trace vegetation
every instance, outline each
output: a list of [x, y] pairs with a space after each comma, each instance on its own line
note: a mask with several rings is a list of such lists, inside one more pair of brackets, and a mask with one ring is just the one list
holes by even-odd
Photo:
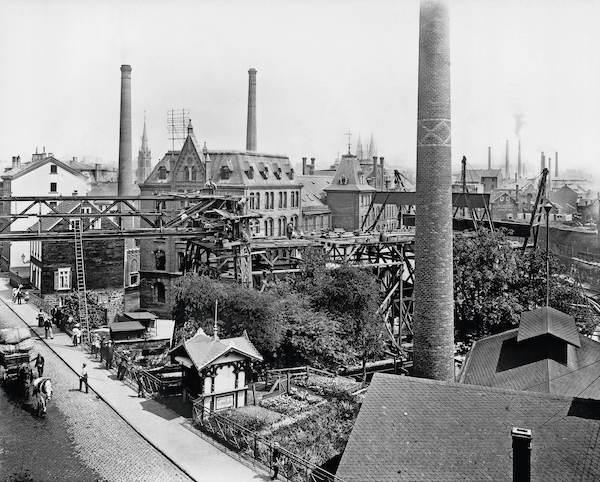
[[[100, 305], [96, 296], [92, 293], [86, 293], [88, 309], [88, 318], [90, 325], [90, 329], [94, 329], [106, 324], [106, 309]], [[69, 316], [72, 316], [76, 323], [78, 322], [82, 324], [82, 328], [86, 328], [85, 327], [79, 318], [79, 298], [77, 293], [73, 292], [63, 298], [63, 305], [61, 308], [63, 315], [63, 319], [65, 323]]]
[[[524, 253], [511, 245], [505, 233], [501, 231], [483, 231], [477, 234], [457, 235], [454, 241], [454, 276], [455, 322], [458, 340], [462, 340], [470, 336], [479, 338], [488, 334], [497, 333], [518, 325], [521, 312], [546, 305], [546, 259], [544, 250], [528, 251]], [[581, 331], [589, 335], [600, 321], [595, 313], [587, 307], [585, 296], [581, 289], [574, 285], [568, 274], [567, 269], [559, 263], [557, 258], [550, 254], [550, 294], [549, 305], [574, 317]]]

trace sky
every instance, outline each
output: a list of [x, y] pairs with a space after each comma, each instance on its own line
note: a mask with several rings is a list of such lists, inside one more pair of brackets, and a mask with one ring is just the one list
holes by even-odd
[[[145, 114], [154, 163], [172, 146], [168, 138], [167, 113], [171, 109], [189, 108], [196, 137], [211, 149], [245, 149], [248, 68], [257, 68], [258, 151], [286, 154], [297, 164], [302, 156], [316, 157], [318, 167], [325, 167], [348, 148], [345, 133], [350, 132], [353, 152], [359, 135], [365, 144], [373, 133], [379, 154], [392, 164], [415, 168], [416, 138], [419, 1], [415, 0], [113, 0], [0, 1], [0, 162], [19, 154], [25, 159], [43, 146], [61, 160], [74, 156], [117, 163], [119, 138], [120, 64], [132, 65], [133, 154], [137, 157]], [[523, 157], [531, 174], [539, 169], [540, 150], [553, 155], [558, 150], [561, 168], [578, 168], [600, 176], [600, 87], [600, 31], [595, 23], [600, 16], [600, 2], [589, 0], [452, 0], [450, 8], [453, 163], [457, 170], [463, 154], [471, 167], [487, 165], [487, 145], [491, 145], [495, 167], [504, 164], [505, 140], [509, 139], [511, 162], [516, 163], [515, 114], [521, 114], [525, 123], [521, 131]]]

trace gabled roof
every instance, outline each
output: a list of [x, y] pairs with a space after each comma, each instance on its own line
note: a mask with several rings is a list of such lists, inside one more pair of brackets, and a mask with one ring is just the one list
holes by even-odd
[[88, 179], [81, 172], [71, 167], [65, 163], [53, 157], [48, 157], [41, 160], [26, 163], [21, 165], [21, 167], [17, 169], [11, 169], [1, 176], [4, 179], [16, 179], [40, 167], [50, 163], [55, 164], [70, 173], [84, 179]]
[[325, 188], [331, 185], [332, 179], [330, 176], [304, 175], [300, 176], [297, 176], [297, 180], [303, 185], [301, 195], [303, 212], [331, 212], [325, 201], [326, 197]]
[[375, 374], [369, 387], [343, 455], [336, 475], [346, 482], [417, 480], [512, 480], [512, 468], [511, 427], [531, 428], [533, 434], [531, 458], [531, 480], [600, 480], [600, 445], [596, 443], [600, 433], [599, 401], [457, 384], [393, 375]]
[[110, 326], [111, 331], [115, 332], [134, 331], [144, 331], [146, 328], [138, 321], [123, 321], [121, 322], [112, 323]]
[[518, 342], [542, 335], [549, 334], [565, 341], [575, 346], [580, 347], [579, 333], [574, 318], [551, 307], [541, 307], [521, 314], [517, 340]]
[[[100, 209], [96, 206], [95, 202], [84, 200], [65, 200], [53, 208], [58, 214], [70, 214], [76, 212], [82, 204], [91, 207], [94, 213], [99, 213]], [[38, 227], [43, 232], [54, 229], [57, 225], [63, 221], [64, 217], [46, 217], [43, 218], [28, 229], [30, 231], [38, 231]], [[110, 218], [101, 218], [106, 219], [115, 226], [118, 227], [118, 224]], [[46, 214], [53, 214], [52, 210]], [[84, 221], [83, 225], [87, 226]], [[41, 221], [41, 227], [39, 226]]]
[[367, 184], [365, 172], [364, 174], [359, 161], [355, 156], [348, 154], [342, 156], [340, 163], [336, 171], [331, 184], [324, 189], [325, 192], [336, 191], [355, 191], [376, 192], [375, 188]]
[[234, 351], [253, 359], [259, 361], [263, 360], [262, 356], [254, 346], [245, 331], [243, 336], [225, 339], [216, 339], [203, 333], [199, 333], [184, 342], [172, 350], [171, 353], [181, 349], [183, 347], [196, 368], [199, 371], [227, 353]]

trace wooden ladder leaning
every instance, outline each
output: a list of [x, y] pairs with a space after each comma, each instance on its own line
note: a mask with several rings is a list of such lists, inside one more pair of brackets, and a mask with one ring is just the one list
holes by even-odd
[[81, 217], [77, 222], [74, 223], [75, 245], [76, 274], [78, 302], [79, 320], [81, 324], [82, 332], [82, 343], [90, 343], [90, 331], [88, 313], [86, 282], [84, 260], [82, 233], [83, 232]]

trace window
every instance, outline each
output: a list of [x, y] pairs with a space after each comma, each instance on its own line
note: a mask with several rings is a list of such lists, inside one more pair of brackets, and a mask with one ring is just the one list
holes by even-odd
[[182, 272], [186, 271], [185, 270], [185, 253], [181, 252], [179, 252], [177, 253], [178, 261], [178, 270]]
[[190, 172], [188, 167], [186, 165], [183, 170], [184, 180], [186, 180], [186, 181], [190, 179]]
[[166, 167], [162, 166], [158, 168], [158, 179], [163, 180], [165, 180], [167, 177], [167, 172]]
[[71, 289], [71, 267], [61, 268], [54, 272], [54, 290], [67, 290]]
[[283, 194], [283, 207], [286, 208], [287, 208], [288, 200], [288, 194], [289, 193], [285, 192]]
[[57, 205], [57, 201], [49, 201], [48, 204], [50, 207], [55, 208]]
[[158, 200], [160, 201], [156, 201], [156, 211], [159, 212], [166, 210], [166, 201], [164, 200]]
[[252, 191], [249, 196], [250, 199], [249, 206], [250, 209], [254, 209], [255, 207], [255, 195]]
[[196, 167], [192, 167], [190, 173], [191, 171], [191, 181], [196, 181], [197, 179], [197, 171]]
[[50, 167], [50, 173], [53, 174], [57, 174], [57, 165], [51, 164]]
[[138, 285], [139, 281], [139, 273], [138, 260], [136, 259], [132, 259], [130, 263], [129, 274], [129, 282], [130, 286]]
[[283, 206], [283, 193], [281, 192], [279, 192], [278, 201], [278, 207], [281, 209]]
[[76, 230], [79, 226], [79, 222], [80, 222], [79, 218], [74, 218], [76, 219], [69, 219], [69, 230], [74, 231], [72, 230]]
[[156, 270], [165, 270], [166, 263], [166, 259], [165, 252], [162, 250], [158, 250], [154, 252], [155, 256], [155, 260]]
[[256, 195], [256, 202], [255, 200], [256, 209], [260, 209], [260, 203], [261, 197], [260, 192], [257, 192]]
[[51, 182], [50, 185], [50, 192], [53, 193], [57, 192], [57, 183], [55, 182]]
[[[91, 217], [87, 219], [91, 224], [91, 225], [90, 229], [97, 230], [101, 229], [101, 219], [99, 218], [93, 218]], [[84, 214], [92, 214], [92, 210], [91, 206], [82, 206], [81, 209], [81, 213]], [[84, 223], [84, 226], [88, 224]]]
[[154, 285], [154, 298], [156, 302], [161, 303], [165, 303], [165, 288], [164, 284], [160, 282], [156, 282]]
[[230, 178], [231, 172], [231, 171], [228, 166], [222, 166], [221, 171], [221, 179], [223, 179], [225, 180]]

